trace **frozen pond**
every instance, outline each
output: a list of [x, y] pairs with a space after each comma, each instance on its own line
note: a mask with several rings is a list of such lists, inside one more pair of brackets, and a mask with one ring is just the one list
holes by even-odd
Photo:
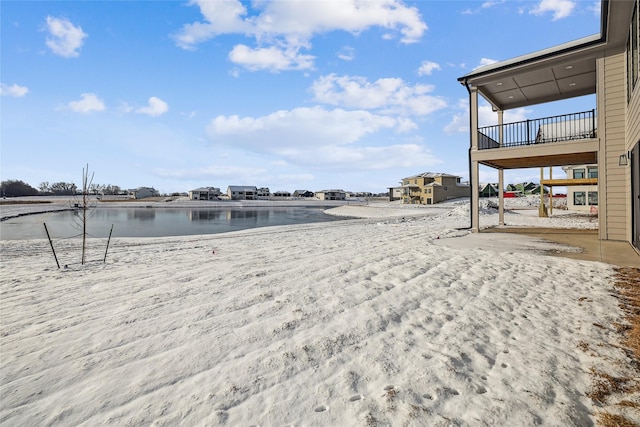
[[[88, 233], [91, 237], [108, 237], [113, 223], [113, 237], [155, 237], [185, 235], [214, 234], [259, 227], [311, 223], [341, 220], [346, 218], [324, 214], [325, 207], [315, 206], [313, 207], [271, 207], [257, 208], [253, 207], [215, 208], [95, 208], [88, 211], [87, 221]], [[0, 240], [14, 240], [47, 238], [43, 223], [46, 223], [52, 239], [69, 238], [82, 235], [82, 224], [79, 214], [73, 211], [43, 213], [13, 218], [0, 223]]]

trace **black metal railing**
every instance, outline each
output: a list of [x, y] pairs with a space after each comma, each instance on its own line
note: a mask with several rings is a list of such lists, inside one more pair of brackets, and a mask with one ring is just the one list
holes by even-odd
[[[484, 127], [478, 129], [478, 149], [486, 149], [558, 142], [581, 139], [596, 138], [596, 114], [595, 110], [529, 120], [524, 121]], [[502, 139], [499, 137], [502, 131]]]

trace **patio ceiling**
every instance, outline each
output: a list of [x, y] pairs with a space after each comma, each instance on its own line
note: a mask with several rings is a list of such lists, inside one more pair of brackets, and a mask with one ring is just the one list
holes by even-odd
[[634, 2], [624, 1], [602, 0], [601, 5], [601, 32], [597, 34], [511, 59], [481, 67], [458, 79], [461, 84], [477, 88], [478, 92], [497, 110], [506, 110], [596, 93], [596, 63], [604, 49], [613, 50], [619, 49], [624, 50], [628, 30], [627, 25], [623, 25], [631, 14]]
[[596, 64], [595, 55], [578, 60], [574, 58], [570, 59], [548, 61], [535, 70], [527, 69], [520, 72], [516, 69], [503, 72], [477, 85], [478, 90], [486, 100], [498, 110], [504, 110], [591, 94], [596, 93]]

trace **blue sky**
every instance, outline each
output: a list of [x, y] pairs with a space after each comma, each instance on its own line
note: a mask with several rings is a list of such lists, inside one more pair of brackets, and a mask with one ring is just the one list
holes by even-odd
[[[599, 2], [566, 0], [506, 1], [310, 1], [49, 1], [1, 1], [0, 101], [1, 180], [20, 179], [36, 187], [43, 181], [80, 183], [82, 170], [88, 162], [96, 183], [131, 188], [150, 185], [164, 193], [183, 192], [202, 186], [252, 185], [286, 191], [339, 188], [351, 191], [383, 192], [405, 177], [428, 171], [456, 174], [468, 179], [467, 151], [469, 144], [467, 91], [456, 79], [483, 64], [511, 58], [600, 32]], [[505, 122], [595, 109], [593, 96], [505, 112]], [[507, 182], [538, 181], [539, 170], [506, 171]], [[481, 106], [481, 124], [492, 124], [496, 119], [487, 105]], [[483, 167], [481, 181], [497, 181], [497, 172]]]

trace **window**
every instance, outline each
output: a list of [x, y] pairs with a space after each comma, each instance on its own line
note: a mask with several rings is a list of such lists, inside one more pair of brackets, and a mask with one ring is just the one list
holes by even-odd
[[582, 206], [586, 205], [585, 194], [585, 192], [574, 192], [574, 198], [573, 196], [574, 205], [577, 206]]
[[596, 191], [589, 191], [588, 194], [588, 205], [598, 206], [598, 192]]
[[598, 169], [596, 168], [588, 168], [588, 178], [598, 178]]
[[576, 179], [580, 179], [585, 178], [585, 169], [574, 169], [573, 174], [573, 178]]

